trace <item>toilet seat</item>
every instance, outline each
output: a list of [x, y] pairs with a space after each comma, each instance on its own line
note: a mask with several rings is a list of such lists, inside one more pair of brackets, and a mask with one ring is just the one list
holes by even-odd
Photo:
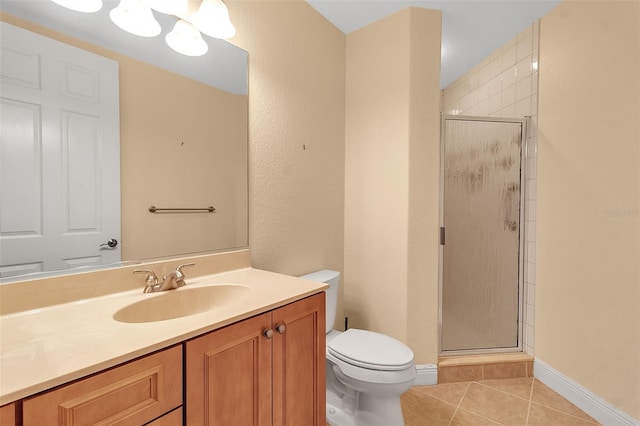
[[327, 342], [327, 350], [330, 355], [344, 362], [354, 366], [371, 370], [388, 371], [401, 371], [414, 367], [413, 352], [407, 347], [396, 339], [379, 333], [357, 329], [349, 329]]

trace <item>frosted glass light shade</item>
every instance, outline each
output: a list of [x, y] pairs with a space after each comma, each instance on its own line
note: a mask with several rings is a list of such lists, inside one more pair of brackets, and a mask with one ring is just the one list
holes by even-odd
[[69, 9], [77, 11], [86, 13], [95, 12], [101, 9], [103, 5], [102, 0], [51, 0], [55, 3]]
[[191, 19], [194, 26], [203, 33], [214, 38], [225, 39], [232, 38], [235, 34], [235, 28], [231, 22], [228, 10], [222, 0], [203, 0], [198, 10]]
[[156, 21], [150, 8], [144, 4], [139, 0], [121, 0], [118, 7], [110, 11], [110, 18], [120, 28], [128, 32], [139, 36], [148, 37], [152, 37], [156, 36], [161, 32], [161, 28], [158, 22]]
[[177, 52], [189, 56], [203, 56], [208, 50], [208, 44], [203, 40], [199, 31], [192, 25], [188, 22], [180, 19], [175, 25], [173, 30], [165, 36], [165, 40], [170, 47]]
[[179, 15], [187, 11], [189, 5], [188, 0], [144, 0], [144, 3], [151, 8], [159, 12], [164, 14], [175, 15]]

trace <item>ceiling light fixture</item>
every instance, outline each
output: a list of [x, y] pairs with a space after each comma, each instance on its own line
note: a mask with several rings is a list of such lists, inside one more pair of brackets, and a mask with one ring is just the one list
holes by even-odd
[[[165, 36], [166, 43], [174, 50], [182, 54], [190, 56], [202, 56], [208, 51], [208, 45], [202, 37], [202, 33], [214, 38], [225, 39], [233, 37], [236, 32], [235, 28], [230, 19], [229, 12], [226, 6], [222, 0], [156, 0], [120, 0], [119, 5], [110, 11], [109, 16], [116, 25], [127, 32], [144, 37], [155, 37], [163, 30], [153, 15], [153, 11], [175, 16], [178, 20], [174, 26], [173, 30]], [[83, 12], [96, 12], [102, 7], [102, 0], [51, 0], [56, 3], [67, 8]]]

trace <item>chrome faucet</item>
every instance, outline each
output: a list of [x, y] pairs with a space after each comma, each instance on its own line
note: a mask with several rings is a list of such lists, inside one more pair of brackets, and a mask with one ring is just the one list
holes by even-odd
[[133, 273], [146, 273], [145, 286], [143, 292], [146, 293], [152, 293], [174, 289], [187, 285], [184, 280], [185, 278], [182, 268], [189, 266], [195, 266], [195, 263], [180, 264], [176, 269], [176, 270], [164, 276], [161, 283], [154, 271], [150, 269], [138, 269], [133, 271]]

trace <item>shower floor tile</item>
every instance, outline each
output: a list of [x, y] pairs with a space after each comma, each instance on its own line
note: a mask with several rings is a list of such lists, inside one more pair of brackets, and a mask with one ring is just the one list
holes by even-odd
[[527, 426], [544, 425], [593, 426], [599, 423], [535, 378], [534, 377], [494, 380], [484, 380], [443, 384], [428, 386], [414, 386], [402, 396], [401, 400], [406, 426], [443, 426], [518, 425]]

